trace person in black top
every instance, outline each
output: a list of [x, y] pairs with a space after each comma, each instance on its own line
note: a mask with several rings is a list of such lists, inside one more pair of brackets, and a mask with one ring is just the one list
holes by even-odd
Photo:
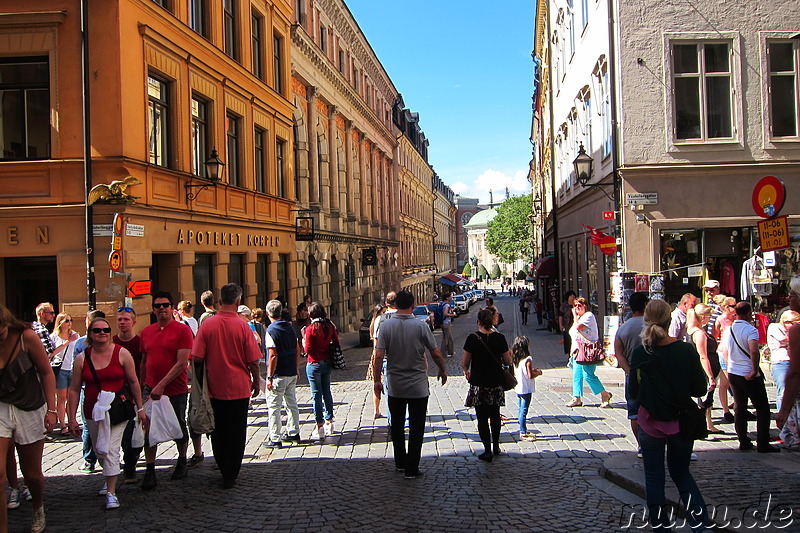
[[505, 337], [494, 329], [495, 309], [488, 307], [478, 313], [478, 331], [469, 335], [465, 341], [462, 362], [462, 368], [470, 387], [465, 403], [466, 407], [475, 407], [479, 434], [485, 449], [483, 453], [478, 458], [491, 463], [494, 455], [500, 454], [499, 440], [501, 424], [500, 407], [505, 405], [505, 394], [503, 388], [503, 365], [511, 365], [512, 355]]

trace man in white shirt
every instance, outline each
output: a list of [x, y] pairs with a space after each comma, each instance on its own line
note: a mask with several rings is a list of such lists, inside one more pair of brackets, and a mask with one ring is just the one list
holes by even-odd
[[687, 334], [686, 329], [687, 311], [695, 306], [697, 300], [696, 296], [690, 293], [686, 293], [682, 297], [678, 305], [672, 314], [672, 318], [669, 329], [669, 335], [679, 340], [687, 342], [691, 342], [691, 340]]
[[728, 373], [735, 401], [734, 423], [739, 443], [739, 449], [744, 451], [754, 449], [753, 444], [747, 433], [747, 404], [750, 399], [756, 409], [757, 423], [757, 451], [763, 453], [779, 452], [780, 449], [770, 444], [770, 412], [763, 375], [759, 367], [758, 330], [750, 322], [752, 318], [752, 308], [748, 302], [742, 301], [735, 304], [736, 319], [723, 335], [721, 344], [727, 356]]

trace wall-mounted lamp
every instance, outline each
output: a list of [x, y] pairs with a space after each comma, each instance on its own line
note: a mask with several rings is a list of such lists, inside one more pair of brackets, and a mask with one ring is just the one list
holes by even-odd
[[[206, 177], [204, 181], [197, 183], [185, 183], [187, 203], [195, 199], [201, 191], [208, 189], [210, 187], [216, 187], [221, 180], [221, 171], [225, 164], [219, 157], [215, 148], [212, 148], [212, 152], [204, 164], [206, 171]], [[192, 192], [191, 188], [200, 187], [196, 192]]]
[[542, 199], [538, 191], [537, 192], [533, 200], [533, 213], [537, 218], [542, 214], [543, 208], [543, 204]]

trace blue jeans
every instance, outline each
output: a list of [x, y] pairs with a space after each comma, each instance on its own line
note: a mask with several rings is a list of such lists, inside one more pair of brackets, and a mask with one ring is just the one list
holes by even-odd
[[527, 433], [527, 426], [526, 421], [527, 415], [531, 401], [532, 393], [528, 393], [526, 394], [518, 394], [518, 416], [519, 430], [521, 434]]
[[79, 408], [83, 422], [82, 435], [81, 434], [82, 442], [82, 455], [85, 462], [89, 463], [93, 466], [95, 466], [97, 462], [97, 457], [94, 451], [91, 438], [86, 420], [87, 420], [84, 414], [84, 389], [81, 388]]
[[771, 364], [771, 372], [776, 385], [777, 392], [776, 401], [776, 407], [779, 412], [781, 406], [783, 393], [784, 391], [786, 378], [789, 368], [789, 361], [778, 361]]
[[698, 487], [689, 471], [693, 442], [682, 438], [679, 434], [671, 435], [666, 438], [659, 438], [648, 435], [640, 426], [639, 437], [645, 474], [646, 500], [650, 515], [650, 524], [654, 531], [671, 531], [674, 514], [666, 507], [664, 459], [666, 447], [666, 461], [670, 475], [678, 490], [682, 501], [687, 510], [687, 521], [693, 531], [704, 531], [707, 517], [705, 503]]
[[[307, 364], [306, 369], [307, 376], [311, 390], [314, 407], [314, 414], [317, 425], [322, 425], [324, 421], [333, 419], [333, 401], [331, 391], [331, 365], [329, 361], [324, 361], [317, 363], [311, 363]], [[323, 415], [323, 400], [325, 409]]]
[[595, 375], [595, 371], [596, 365], [585, 365], [577, 364], [577, 362], [573, 361], [573, 396], [579, 398], [583, 395], [583, 385], [584, 379], [589, 386], [593, 394], [597, 395], [601, 393], [605, 390], [599, 379]]

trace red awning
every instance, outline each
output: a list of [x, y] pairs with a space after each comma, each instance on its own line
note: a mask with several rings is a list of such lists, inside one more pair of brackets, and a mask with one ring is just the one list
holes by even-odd
[[440, 276], [447, 279], [455, 283], [457, 283], [463, 280], [461, 277], [453, 274], [446, 274], [442, 276]]
[[534, 276], [538, 278], [555, 278], [557, 273], [556, 270], [556, 261], [554, 256], [550, 256], [539, 259], [535, 267]]

